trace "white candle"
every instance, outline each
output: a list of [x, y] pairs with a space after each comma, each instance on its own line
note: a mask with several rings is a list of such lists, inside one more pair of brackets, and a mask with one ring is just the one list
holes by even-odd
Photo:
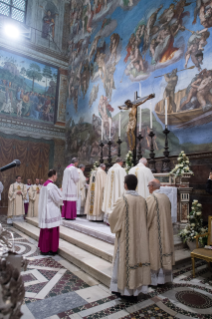
[[153, 127], [152, 118], [152, 104], [150, 101], [150, 127], [151, 131]]
[[119, 137], [121, 137], [121, 111], [119, 114]]
[[111, 118], [109, 118], [109, 140], [111, 140]]
[[167, 98], [165, 101], [165, 126], [167, 126], [167, 108], [168, 110], [167, 102]]
[[141, 132], [142, 122], [142, 109], [140, 106], [140, 111], [139, 124], [139, 132]]
[[101, 139], [103, 142], [103, 129], [104, 129], [103, 125], [103, 121], [102, 119], [101, 132]]

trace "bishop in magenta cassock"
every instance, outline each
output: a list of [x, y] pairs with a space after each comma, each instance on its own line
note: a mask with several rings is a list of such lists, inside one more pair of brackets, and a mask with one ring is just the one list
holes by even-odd
[[144, 198], [138, 195], [139, 194], [135, 191], [137, 184], [137, 178], [133, 175], [127, 175], [125, 178], [125, 188], [126, 192], [116, 203], [112, 212], [109, 217], [111, 232], [116, 234], [114, 256], [114, 262], [113, 271], [110, 288], [112, 292], [127, 296], [137, 296], [141, 293], [147, 293], [147, 286], [151, 284], [150, 265], [147, 222], [147, 206]]
[[39, 210], [39, 220], [40, 234], [38, 246], [40, 248], [42, 255], [52, 255], [56, 254], [59, 246], [59, 227], [61, 223], [61, 214], [60, 207], [63, 203], [63, 199], [61, 190], [54, 184], [57, 179], [57, 172], [53, 169], [51, 169], [48, 174], [48, 180], [44, 184], [40, 192], [39, 203], [38, 212]]
[[172, 267], [175, 263], [174, 250], [174, 244], [173, 229], [171, 215], [171, 204], [168, 197], [165, 194], [159, 193], [160, 186], [160, 182], [155, 179], [150, 181], [148, 186], [151, 195], [147, 199], [148, 213], [147, 218], [147, 222], [149, 242], [150, 252], [151, 274], [151, 285], [165, 284], [165, 283], [173, 281], [172, 271]]
[[76, 218], [77, 214], [77, 201], [78, 197], [77, 190], [77, 184], [79, 180], [79, 174], [77, 168], [78, 162], [76, 158], [73, 158], [71, 164], [65, 169], [63, 177], [62, 188], [64, 204], [62, 210], [62, 216], [66, 219], [73, 220]]

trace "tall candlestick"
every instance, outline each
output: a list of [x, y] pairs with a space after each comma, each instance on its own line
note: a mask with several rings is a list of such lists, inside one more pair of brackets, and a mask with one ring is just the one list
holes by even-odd
[[153, 127], [152, 118], [152, 104], [150, 101], [150, 127], [151, 131]]
[[121, 111], [119, 114], [119, 137], [121, 137]]
[[139, 124], [139, 132], [141, 132], [142, 124], [142, 109], [140, 106], [140, 111]]
[[103, 142], [103, 128], [104, 130], [103, 123], [103, 119], [102, 121], [101, 125], [102, 123], [101, 128], [101, 139]]
[[111, 118], [109, 118], [109, 140], [111, 140]]
[[165, 101], [165, 126], [167, 126], [167, 108], [168, 110], [167, 102], [167, 98]]

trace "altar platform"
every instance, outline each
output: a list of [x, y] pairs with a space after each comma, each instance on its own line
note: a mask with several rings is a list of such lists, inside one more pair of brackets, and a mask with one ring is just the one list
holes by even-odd
[[114, 245], [115, 239], [115, 235], [111, 233], [110, 228], [109, 226], [102, 222], [95, 222], [87, 220], [86, 217], [77, 217], [76, 220], [71, 220], [71, 221], [63, 219], [62, 225], [93, 237], [109, 243]]

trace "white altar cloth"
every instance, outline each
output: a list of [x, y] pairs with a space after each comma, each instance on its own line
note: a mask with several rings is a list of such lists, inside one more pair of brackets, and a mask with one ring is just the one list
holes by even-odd
[[159, 192], [165, 194], [169, 199], [171, 203], [171, 211], [172, 223], [176, 223], [177, 221], [177, 187], [169, 186], [161, 186]]

